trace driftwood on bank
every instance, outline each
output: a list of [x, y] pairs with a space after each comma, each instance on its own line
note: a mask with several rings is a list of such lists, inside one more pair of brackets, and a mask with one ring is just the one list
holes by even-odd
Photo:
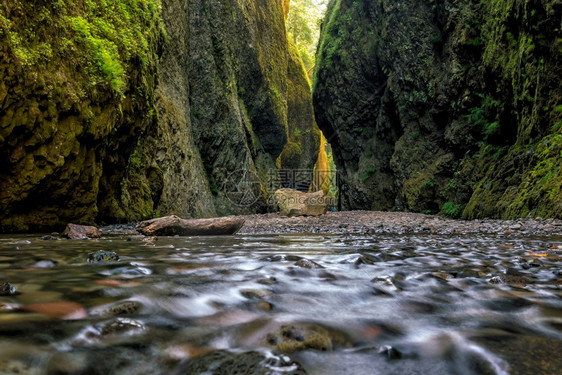
[[208, 235], [230, 235], [235, 233], [243, 226], [245, 219], [238, 217], [229, 217], [205, 219], [183, 219], [177, 216], [173, 215], [160, 218], [153, 219], [141, 222], [137, 225], [136, 230], [145, 235], [152, 236], [169, 236], [178, 235], [185, 236]]

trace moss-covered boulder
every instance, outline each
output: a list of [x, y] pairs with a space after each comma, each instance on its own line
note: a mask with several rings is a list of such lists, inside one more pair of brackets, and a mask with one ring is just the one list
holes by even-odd
[[342, 207], [427, 212], [467, 218], [490, 217], [510, 218], [530, 216], [561, 217], [562, 213], [562, 92], [558, 83], [562, 72], [562, 49], [560, 41], [560, 18], [562, 3], [552, 0], [527, 1], [523, 0], [466, 1], [446, 0], [427, 1], [407, 0], [394, 1], [386, 0], [369, 1], [331, 0], [323, 25], [315, 72], [313, 97], [318, 124], [332, 146], [340, 175]]

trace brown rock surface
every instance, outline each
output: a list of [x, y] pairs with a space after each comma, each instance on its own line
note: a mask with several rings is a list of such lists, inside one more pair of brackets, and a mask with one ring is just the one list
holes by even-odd
[[62, 235], [64, 237], [71, 239], [78, 239], [97, 238], [101, 237], [101, 233], [96, 227], [92, 226], [79, 225], [75, 224], [69, 223], [66, 228]]
[[291, 217], [296, 216], [319, 216], [325, 214], [327, 210], [327, 199], [324, 195], [323, 191], [319, 191], [312, 193], [305, 193], [292, 189], [280, 189], [275, 192], [276, 199], [282, 216], [287, 216]]

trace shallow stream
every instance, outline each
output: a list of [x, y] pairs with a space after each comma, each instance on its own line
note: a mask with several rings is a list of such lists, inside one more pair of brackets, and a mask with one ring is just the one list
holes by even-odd
[[[16, 288], [15, 294], [0, 296], [0, 374], [359, 374], [555, 374], [562, 369], [562, 237], [387, 235], [352, 236], [340, 235], [244, 235], [217, 237], [178, 237], [106, 236], [98, 240], [43, 240], [40, 235], [0, 236], [0, 284], [7, 281]], [[119, 261], [87, 263], [88, 255], [99, 250], [112, 251], [119, 255]]]

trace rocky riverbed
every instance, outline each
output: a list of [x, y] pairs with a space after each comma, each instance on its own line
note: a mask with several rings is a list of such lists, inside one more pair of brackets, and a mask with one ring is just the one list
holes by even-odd
[[0, 235], [0, 349], [0, 374], [249, 374], [335, 375], [438, 374], [555, 374], [562, 366], [562, 239], [560, 222], [551, 220], [487, 221], [453, 221], [428, 215], [370, 212], [339, 212], [313, 218], [282, 218], [275, 214], [248, 216], [239, 234], [226, 236], [142, 236], [130, 224], [101, 228], [101, 238], [76, 240], [63, 239], [53, 234]]
[[[520, 235], [562, 236], [562, 220], [537, 218], [528, 219], [506, 220], [485, 219], [481, 220], [454, 220], [439, 216], [414, 213], [367, 211], [344, 211], [340, 212], [329, 212], [322, 216], [310, 217], [285, 217], [275, 213], [238, 216], [246, 220], [244, 225], [237, 234], [272, 234], [295, 233], [344, 234], [437, 234], [441, 235], [452, 234], [487, 234]], [[130, 235], [137, 234], [135, 229], [136, 223], [106, 226], [101, 228], [102, 234], [117, 234]]]
[[494, 220], [490, 219], [466, 221], [449, 219], [437, 216], [413, 213], [394, 212], [346, 211], [344, 212], [329, 212], [324, 215], [316, 217], [282, 217], [277, 214], [253, 215], [248, 216], [245, 224], [239, 232], [241, 234], [309, 233], [354, 234], [375, 234], [379, 233], [394, 234], [481, 234], [562, 235], [562, 220], [536, 218], [532, 219], [506, 220]]

